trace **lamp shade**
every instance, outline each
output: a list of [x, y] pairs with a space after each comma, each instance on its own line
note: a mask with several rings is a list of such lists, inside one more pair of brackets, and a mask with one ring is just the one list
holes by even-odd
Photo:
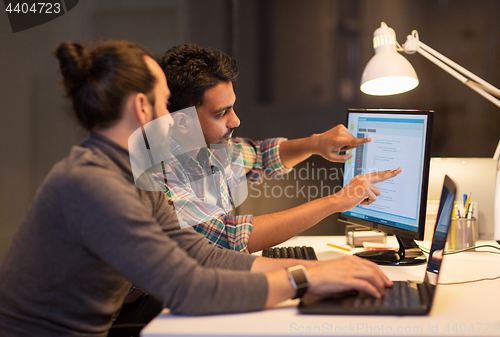
[[363, 93], [373, 95], [390, 95], [402, 93], [414, 89], [418, 84], [418, 78], [412, 66], [405, 57], [398, 53], [396, 46], [396, 36], [394, 30], [390, 28], [383, 22], [380, 27], [375, 31], [373, 42], [375, 53], [366, 66], [362, 75], [361, 84], [360, 88]]

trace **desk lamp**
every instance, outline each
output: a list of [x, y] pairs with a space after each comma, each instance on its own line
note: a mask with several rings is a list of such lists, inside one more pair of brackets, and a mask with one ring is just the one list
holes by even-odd
[[[402, 47], [397, 43], [395, 31], [382, 22], [380, 27], [374, 31], [373, 44], [375, 53], [366, 66], [362, 75], [360, 90], [365, 94], [382, 96], [402, 93], [414, 89], [419, 83], [416, 73], [409, 61], [397, 52], [404, 52], [408, 54], [413, 54], [417, 52], [490, 101], [500, 108], [500, 90], [420, 41], [418, 32], [414, 29]], [[494, 239], [500, 243], [500, 167], [499, 165], [496, 180], [494, 227]], [[500, 155], [500, 142], [492, 160], [498, 162]]]
[[366, 94], [373, 95], [390, 95], [402, 93], [414, 89], [418, 84], [418, 78], [411, 64], [399, 52], [403, 52], [410, 54], [417, 52], [423, 56], [496, 105], [500, 108], [500, 100], [495, 97], [500, 97], [500, 90], [428, 46], [423, 43], [419, 40], [418, 32], [415, 30], [408, 36], [406, 42], [401, 46], [397, 43], [395, 31], [382, 22], [381, 27], [374, 31], [373, 46], [375, 50], [375, 54], [365, 67], [361, 81], [361, 91]]

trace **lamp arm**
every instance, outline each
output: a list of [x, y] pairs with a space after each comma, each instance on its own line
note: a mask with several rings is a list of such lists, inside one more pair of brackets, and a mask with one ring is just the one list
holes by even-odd
[[490, 94], [478, 84], [472, 81], [469, 81], [464, 84], [481, 95], [499, 107], [500, 107], [500, 100], [496, 99], [493, 95]]
[[500, 98], [500, 92], [497, 90], [493, 90], [478, 83], [470, 80], [465, 84], [472, 87], [472, 86], [477, 87], [495, 96]]
[[[492, 87], [498, 91], [500, 91], [494, 87], [488, 84], [488, 87], [473, 81], [464, 76], [446, 63], [438, 58], [434, 56], [425, 49], [421, 45], [417, 52], [425, 57], [456, 78], [464, 84], [482, 96], [490, 101], [497, 106], [500, 107], [500, 100], [499, 100], [483, 89]], [[422, 42], [418, 43], [425, 46]]]
[[419, 41], [420, 48], [426, 51], [438, 59], [442, 61], [454, 69], [465, 75], [468, 79], [472, 80], [490, 90], [496, 94], [494, 95], [500, 96], [500, 90], [484, 80], [478, 76], [459, 65], [430, 47]]
[[417, 52], [444, 70], [464, 84], [484, 97], [500, 108], [500, 101], [492, 95], [500, 97], [500, 90], [469, 71], [425, 44], [418, 40], [418, 33], [414, 30], [412, 34], [408, 36], [407, 40], [403, 46], [405, 53], [411, 54]]

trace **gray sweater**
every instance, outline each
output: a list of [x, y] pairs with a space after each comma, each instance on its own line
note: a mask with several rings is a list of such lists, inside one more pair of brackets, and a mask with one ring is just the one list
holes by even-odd
[[139, 191], [134, 184], [127, 151], [102, 136], [93, 134], [85, 141], [72, 149], [68, 157], [54, 167], [39, 189], [29, 210], [19, 227], [8, 251], [0, 266], [0, 336], [56, 336], [60, 335], [105, 336], [111, 324], [111, 316], [120, 306], [132, 282], [158, 299], [174, 313], [191, 315], [249, 311], [263, 309], [267, 296], [267, 283], [264, 274], [248, 272], [255, 258], [250, 255], [221, 249], [209, 244], [207, 239], [190, 228], [180, 229], [175, 212], [163, 193]]

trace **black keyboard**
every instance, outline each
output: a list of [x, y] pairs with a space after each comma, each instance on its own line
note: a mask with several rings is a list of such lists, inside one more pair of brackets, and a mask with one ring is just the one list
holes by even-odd
[[407, 282], [403, 281], [395, 281], [393, 287], [389, 288], [386, 288], [386, 293], [381, 299], [377, 299], [365, 294], [356, 297], [354, 301], [354, 307], [373, 307], [406, 308], [418, 306], [420, 304], [418, 290], [407, 286]]
[[316, 254], [313, 248], [308, 246], [296, 246], [294, 247], [275, 247], [264, 249], [262, 252], [262, 256], [266, 257], [275, 258], [289, 258], [309, 260], [317, 260]]

